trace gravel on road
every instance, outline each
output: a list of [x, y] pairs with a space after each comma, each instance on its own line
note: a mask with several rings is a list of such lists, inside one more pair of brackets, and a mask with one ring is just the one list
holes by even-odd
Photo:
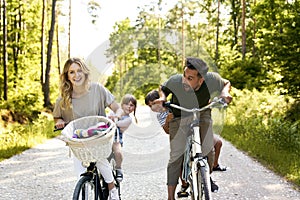
[[[44, 143], [11, 158], [0, 162], [0, 200], [6, 200], [10, 199], [19, 200], [54, 200], [67, 200], [71, 199], [73, 190], [77, 180], [73, 167], [73, 160], [69, 156], [69, 149], [63, 142], [56, 138], [48, 140]], [[155, 115], [149, 111], [147, 107], [140, 107], [137, 111], [138, 124], [133, 124], [128, 130], [124, 136], [124, 148], [123, 146], [124, 158], [123, 166], [124, 174], [124, 179], [121, 185], [121, 190], [122, 200], [167, 200], [166, 169], [169, 153], [168, 135], [164, 133], [155, 120]], [[224, 172], [213, 172], [212, 176], [220, 188], [218, 193], [213, 193], [213, 199], [221, 200], [225, 199], [240, 200], [254, 200], [258, 199], [283, 200], [300, 200], [300, 193], [297, 188], [269, 170], [256, 161], [234, 147], [228, 142], [223, 139], [223, 146], [220, 158], [220, 163], [227, 166], [228, 170]], [[184, 200], [191, 198], [181, 198]]]

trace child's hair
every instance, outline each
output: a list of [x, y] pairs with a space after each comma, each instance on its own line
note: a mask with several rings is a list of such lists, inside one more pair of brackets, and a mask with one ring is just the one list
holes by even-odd
[[157, 90], [153, 90], [151, 91], [146, 95], [145, 100], [145, 104], [148, 105], [149, 105], [149, 102], [152, 101], [153, 101], [160, 98], [159, 93]]
[[125, 94], [122, 99], [121, 101], [121, 105], [125, 104], [129, 104], [127, 103], [131, 102], [133, 103], [135, 107], [133, 113], [136, 123], [137, 123], [137, 119], [135, 115], [136, 113], [137, 101], [135, 97], [133, 95], [129, 94]]

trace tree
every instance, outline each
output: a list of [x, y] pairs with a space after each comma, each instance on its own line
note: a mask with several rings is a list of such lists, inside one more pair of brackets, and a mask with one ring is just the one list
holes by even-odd
[[6, 101], [8, 99], [7, 94], [7, 60], [7, 33], [6, 16], [6, 0], [3, 0], [3, 17], [2, 15], [3, 21], [2, 27], [3, 33], [3, 84], [3, 99]]
[[52, 50], [54, 34], [55, 24], [56, 20], [55, 19], [56, 13], [55, 9], [56, 5], [56, 0], [52, 0], [51, 19], [51, 24], [49, 32], [49, 37], [47, 49], [47, 57], [45, 73], [45, 79], [42, 85], [42, 89], [44, 97], [44, 107], [50, 107], [51, 105], [50, 96], [49, 91], [50, 93], [50, 78], [51, 60]]
[[68, 32], [68, 58], [70, 58], [71, 44], [71, 31], [72, 15], [72, 0], [69, 0], [69, 17]]
[[46, 12], [46, 0], [43, 0], [42, 10], [42, 14], [41, 29], [41, 76], [40, 78], [42, 86], [44, 82], [44, 60], [45, 44], [45, 28]]
[[242, 58], [244, 61], [246, 54], [246, 21], [245, 23], [246, 19], [246, 1], [244, 0], [242, 0]]

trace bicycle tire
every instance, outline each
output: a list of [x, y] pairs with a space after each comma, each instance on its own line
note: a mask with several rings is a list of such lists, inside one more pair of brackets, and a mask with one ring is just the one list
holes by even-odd
[[96, 189], [97, 189], [93, 179], [91, 176], [83, 176], [77, 183], [74, 190], [73, 195], [73, 200], [99, 200], [102, 198], [99, 198], [100, 191], [98, 189], [98, 197], [95, 197], [96, 193]]
[[[204, 166], [200, 166], [200, 173], [198, 173], [198, 177], [199, 177], [198, 182], [198, 183], [202, 183], [197, 185], [201, 191], [201, 193], [197, 193], [203, 195], [198, 197], [200, 197], [199, 200], [201, 199], [210, 200], [212, 199], [211, 195], [210, 184], [210, 179], [209, 170]], [[199, 174], [200, 174], [202, 175], [199, 176]]]

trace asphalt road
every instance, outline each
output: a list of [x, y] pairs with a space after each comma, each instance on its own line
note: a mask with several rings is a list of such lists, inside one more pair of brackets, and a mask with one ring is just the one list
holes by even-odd
[[[0, 162], [0, 200], [15, 199], [28, 199], [32, 200], [49, 199], [71, 199], [73, 189], [76, 182], [76, 176], [73, 170], [73, 165], [72, 158], [69, 158], [69, 151], [62, 141], [55, 138], [11, 158]], [[124, 160], [123, 164], [124, 178], [121, 187], [122, 200], [167, 200], [166, 173], [166, 169], [169, 153], [168, 135], [164, 134], [155, 119], [155, 115], [146, 107], [140, 107], [137, 111], [138, 124], [133, 124], [128, 130], [124, 136]], [[215, 172], [211, 175], [220, 188], [219, 192], [213, 194], [213, 199], [252, 200], [260, 199], [285, 200], [293, 200], [300, 199], [300, 192], [292, 185], [240, 151], [235, 148], [228, 142], [223, 139], [223, 146], [220, 159], [220, 163], [228, 167], [227, 172]], [[190, 198], [182, 198], [185, 200]]]

